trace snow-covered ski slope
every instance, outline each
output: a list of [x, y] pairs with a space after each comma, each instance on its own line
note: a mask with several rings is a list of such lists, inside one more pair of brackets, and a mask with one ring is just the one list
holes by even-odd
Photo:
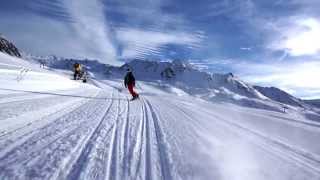
[[[243, 107], [230, 103], [218, 103], [210, 102], [188, 95], [178, 88], [162, 88], [155, 83], [139, 81], [137, 90], [140, 94], [140, 99], [130, 102], [127, 90], [123, 88], [122, 80], [107, 80], [97, 79], [91, 82], [97, 86], [72, 81], [68, 76], [41, 69], [37, 65], [4, 55], [0, 53], [0, 89], [0, 179], [56, 179], [60, 180], [91, 179], [110, 179], [114, 180], [131, 179], [177, 179], [185, 180], [189, 179], [242, 180], [318, 180], [320, 176], [320, 122], [311, 121], [296, 113], [286, 113]], [[22, 68], [29, 69], [21, 80], [16, 80]]]

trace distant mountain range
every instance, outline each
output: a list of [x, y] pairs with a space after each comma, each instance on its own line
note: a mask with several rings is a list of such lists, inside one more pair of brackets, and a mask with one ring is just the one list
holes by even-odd
[[173, 86], [182, 90], [186, 93], [192, 95], [211, 101], [225, 101], [239, 104], [244, 106], [267, 109], [278, 111], [283, 111], [284, 106], [290, 106], [305, 109], [310, 109], [313, 105], [291, 95], [283, 90], [273, 87], [269, 87], [253, 86], [241, 80], [231, 73], [223, 74], [205, 72], [186, 62], [178, 60], [175, 60], [171, 62], [160, 62], [135, 59], [130, 61], [119, 67], [100, 63], [99, 61], [93, 60], [89, 60], [67, 59], [54, 56], [42, 57], [35, 57], [33, 56], [28, 59], [39, 62], [46, 62], [47, 66], [56, 69], [71, 70], [75, 62], [79, 62], [84, 65], [89, 72], [93, 73], [92, 77], [97, 76], [104, 76], [105, 79], [112, 78], [122, 79], [127, 69], [131, 69], [138, 80], [153, 83], [159, 86], [165, 87], [168, 85]]
[[[320, 107], [320, 100], [301, 100], [278, 88], [274, 87], [269, 87], [253, 86], [239, 79], [231, 73], [224, 74], [204, 72], [192, 65], [184, 61], [178, 60], [174, 60], [171, 62], [165, 62], [141, 60], [137, 59], [129, 60], [123, 65], [119, 67], [100, 63], [99, 61], [93, 60], [83, 60], [63, 58], [54, 56], [41, 57], [33, 56], [29, 56], [25, 58], [40, 63], [44, 63], [49, 67], [56, 69], [72, 70], [73, 65], [75, 62], [79, 62], [85, 66], [87, 70], [91, 73], [93, 77], [98, 75], [106, 78], [115, 78], [122, 79], [127, 69], [131, 69], [134, 73], [137, 79], [142, 81], [154, 83], [164, 87], [168, 85], [173, 86], [182, 90], [186, 93], [192, 95], [208, 100], [215, 101], [227, 101], [251, 107], [255, 107], [279, 111], [282, 111], [283, 106], [289, 106], [306, 109], [309, 109], [313, 107]], [[21, 57], [21, 53], [15, 45], [1, 36], [0, 37], [0, 51], [16, 57]]]

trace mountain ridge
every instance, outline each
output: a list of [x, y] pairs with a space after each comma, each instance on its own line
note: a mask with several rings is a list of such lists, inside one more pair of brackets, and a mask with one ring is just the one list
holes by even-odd
[[[128, 60], [121, 66], [115, 66], [101, 63], [97, 60], [92, 60], [86, 59], [82, 60], [69, 58], [63, 58], [54, 56], [40, 57], [32, 57], [31, 55], [30, 59], [39, 62], [46, 62], [47, 66], [58, 69], [68, 70], [72, 70], [72, 65], [76, 62], [83, 64], [87, 70], [91, 72], [92, 76], [104, 76], [105, 79], [112, 78], [122, 79], [125, 74], [127, 69], [132, 69], [138, 80], [149, 82], [158, 83], [159, 86], [164, 86], [171, 85], [180, 89], [181, 89], [187, 93], [207, 100], [216, 101], [225, 101], [237, 103], [245, 106], [266, 108], [271, 110], [282, 111], [283, 106], [290, 106], [307, 109], [310, 109], [311, 104], [303, 102], [303, 101], [278, 88], [271, 88], [252, 85], [243, 81], [232, 73], [210, 73], [199, 69], [187, 62], [181, 60], [165, 61], [156, 61], [136, 59]], [[277, 108], [272, 107], [275, 105], [265, 105], [272, 101], [277, 103]], [[282, 98], [276, 98], [279, 96], [285, 96]]]
[[3, 52], [12, 56], [19, 57], [21, 57], [21, 54], [19, 50], [13, 43], [8, 40], [2, 35], [0, 33], [0, 52]]

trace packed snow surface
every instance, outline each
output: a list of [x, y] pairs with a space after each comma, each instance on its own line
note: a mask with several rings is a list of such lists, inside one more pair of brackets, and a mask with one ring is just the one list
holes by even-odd
[[[261, 109], [249, 108], [226, 102], [211, 102], [189, 95], [177, 87], [160, 86], [155, 83], [138, 81], [137, 90], [140, 94], [140, 100], [128, 101], [130, 97], [121, 79], [99, 79], [91, 80], [92, 85], [70, 80], [71, 75], [60, 74], [44, 69], [40, 69], [37, 65], [13, 58], [0, 53], [0, 131], [0, 179], [56, 179], [60, 180], [91, 179], [147, 179], [178, 179], [252, 180], [299, 180], [303, 179], [316, 180], [320, 179], [320, 122], [311, 120], [297, 113], [285, 113]], [[20, 77], [23, 68], [29, 70]]]

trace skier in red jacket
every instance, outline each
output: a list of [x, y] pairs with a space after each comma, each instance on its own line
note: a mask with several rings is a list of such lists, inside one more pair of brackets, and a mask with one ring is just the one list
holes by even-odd
[[130, 100], [134, 100], [138, 98], [139, 98], [139, 94], [135, 92], [133, 88], [135, 87], [135, 79], [131, 70], [129, 69], [127, 69], [127, 73], [124, 79], [124, 84], [126, 88], [128, 88], [129, 91], [132, 96], [132, 99]]

